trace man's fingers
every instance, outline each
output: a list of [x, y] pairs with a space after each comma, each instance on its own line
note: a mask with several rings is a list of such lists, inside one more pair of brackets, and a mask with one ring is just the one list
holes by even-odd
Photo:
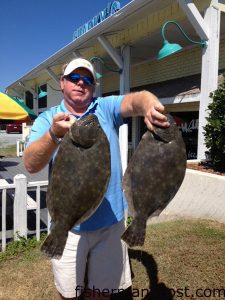
[[76, 120], [76, 119], [73, 115], [69, 115], [68, 118], [69, 123], [72, 125]]
[[167, 118], [163, 113], [156, 111], [158, 110], [152, 109], [152, 111], [149, 111], [146, 116], [146, 117], [150, 123], [151, 122], [154, 125], [165, 127], [168, 127], [169, 125]]
[[68, 119], [69, 114], [61, 112], [57, 114], [53, 117], [53, 122], [58, 122], [59, 121], [66, 120], [67, 117]]
[[152, 123], [152, 121], [151, 123], [147, 117], [146, 118], [145, 116], [144, 121], [149, 131], [150, 130], [152, 132], [154, 132], [154, 127]]
[[145, 117], [145, 122], [147, 126], [150, 131], [154, 131], [154, 125], [157, 126], [166, 128], [170, 126], [170, 125], [165, 114], [164, 113], [164, 106], [160, 103], [156, 103], [152, 109], [148, 111], [147, 115]]
[[[56, 114], [53, 118], [53, 123], [56, 124], [58, 123], [59, 124], [64, 127], [65, 126], [68, 127], [67, 125], [71, 126], [75, 121], [76, 119], [74, 116], [66, 113], [60, 113]], [[64, 126], [63, 125], [64, 123]]]

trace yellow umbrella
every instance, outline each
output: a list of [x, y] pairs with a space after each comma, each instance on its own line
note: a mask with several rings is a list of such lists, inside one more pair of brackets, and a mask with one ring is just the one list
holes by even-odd
[[8, 95], [4, 93], [0, 92], [0, 119], [15, 120], [20, 120], [29, 121], [33, 120], [37, 117], [33, 111], [25, 105], [15, 98]]

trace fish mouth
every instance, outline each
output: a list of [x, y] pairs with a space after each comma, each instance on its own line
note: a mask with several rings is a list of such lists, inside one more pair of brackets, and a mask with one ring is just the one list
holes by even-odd
[[152, 133], [156, 140], [166, 143], [170, 143], [171, 142], [171, 138], [169, 137], [161, 136], [161, 135], [154, 132]]
[[[86, 127], [89, 126], [96, 126], [96, 123], [98, 119], [97, 118], [94, 114], [89, 114], [87, 118], [83, 120], [83, 124], [82, 125]], [[82, 122], [82, 119], [81, 120]]]
[[96, 115], [92, 114], [89, 115], [82, 119], [82, 118], [76, 121], [69, 129], [69, 134], [70, 138], [73, 142], [74, 143], [83, 146], [84, 148], [88, 148], [93, 145], [93, 144], [96, 139], [100, 125], [98, 122], [98, 119]]

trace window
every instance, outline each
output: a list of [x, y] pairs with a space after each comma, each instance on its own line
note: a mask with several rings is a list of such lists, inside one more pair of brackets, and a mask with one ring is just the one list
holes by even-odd
[[[44, 96], [40, 98], [38, 96], [38, 109], [47, 108], [47, 95]], [[39, 86], [38, 91], [38, 95], [42, 92], [46, 92], [47, 94], [47, 84], [46, 84]]]
[[25, 102], [26, 106], [30, 108], [31, 109], [35, 108], [34, 107], [34, 105], [33, 94], [31, 92], [27, 91], [26, 90], [25, 97]]
[[187, 158], [188, 159], [196, 159], [197, 157], [197, 149], [198, 133], [199, 113], [198, 111], [189, 111], [187, 112], [171, 112], [171, 114], [174, 118], [178, 126], [178, 127], [182, 133], [183, 138], [186, 146]]

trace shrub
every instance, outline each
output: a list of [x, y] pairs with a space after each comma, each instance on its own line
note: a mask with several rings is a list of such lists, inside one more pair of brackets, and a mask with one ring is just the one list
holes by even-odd
[[46, 236], [46, 234], [45, 233], [41, 234], [40, 240], [38, 242], [37, 240], [35, 236], [34, 236], [31, 238], [25, 238], [24, 236], [20, 236], [17, 232], [17, 238], [18, 236], [19, 240], [12, 241], [8, 243], [6, 248], [5, 252], [0, 252], [0, 262], [8, 258], [15, 257], [24, 252], [29, 251], [39, 246], [45, 240]]
[[210, 98], [212, 98], [212, 102], [208, 105], [209, 116], [206, 118], [208, 122], [204, 129], [205, 143], [208, 150], [209, 155], [211, 162], [213, 168], [221, 172], [225, 172], [225, 74], [223, 74], [224, 80], [222, 84], [220, 84], [217, 90], [210, 94]]

